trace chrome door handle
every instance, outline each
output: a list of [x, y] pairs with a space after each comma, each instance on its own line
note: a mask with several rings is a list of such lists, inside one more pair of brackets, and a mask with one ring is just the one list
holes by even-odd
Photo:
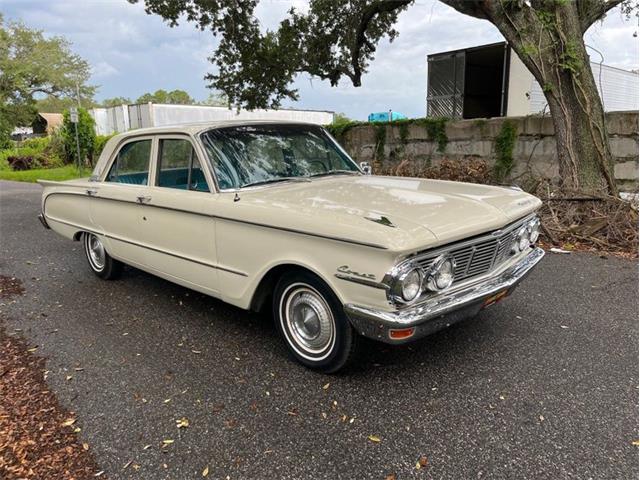
[[149, 202], [151, 199], [151, 197], [149, 196], [138, 196], [137, 198], [137, 202], [141, 204], [145, 204]]
[[87, 189], [86, 192], [87, 195], [90, 196], [95, 196], [97, 194], [97, 190], [95, 189]]

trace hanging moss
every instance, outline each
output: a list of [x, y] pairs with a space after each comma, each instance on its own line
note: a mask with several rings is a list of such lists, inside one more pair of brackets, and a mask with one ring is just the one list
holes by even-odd
[[501, 130], [495, 139], [495, 143], [496, 161], [494, 169], [496, 179], [500, 182], [504, 181], [511, 172], [514, 166], [513, 151], [515, 146], [515, 142], [517, 138], [517, 132], [516, 125], [511, 120], [505, 120], [502, 124]]

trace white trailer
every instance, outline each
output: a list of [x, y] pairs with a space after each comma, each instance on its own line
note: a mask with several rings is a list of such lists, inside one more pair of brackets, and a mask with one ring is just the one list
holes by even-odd
[[123, 105], [114, 107], [92, 109], [90, 113], [96, 122], [96, 132], [102, 136], [139, 128], [235, 119], [242, 120], [283, 120], [307, 122], [323, 125], [332, 123], [334, 118], [334, 112], [328, 111], [283, 109], [275, 110], [242, 110], [238, 111], [224, 107], [194, 105], [148, 104]]

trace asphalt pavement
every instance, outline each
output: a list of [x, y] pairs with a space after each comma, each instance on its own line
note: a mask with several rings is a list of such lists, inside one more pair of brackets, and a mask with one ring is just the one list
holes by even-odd
[[[384, 479], [393, 474], [398, 479], [629, 479], [638, 477], [638, 347], [638, 262], [589, 254], [549, 254], [510, 298], [469, 320], [403, 348], [367, 342], [357, 364], [342, 374], [330, 376], [314, 373], [290, 361], [269, 317], [251, 314], [132, 268], [119, 281], [105, 282], [92, 275], [79, 245], [42, 228], [37, 219], [41, 189], [38, 185], [0, 182], [0, 274], [15, 276], [24, 282], [25, 294], [0, 304], [0, 318], [9, 333], [24, 336], [47, 361], [47, 382], [65, 406], [76, 413], [81, 441], [87, 442], [109, 479], [198, 479], [208, 467], [208, 478], [253, 479]], [[423, 455], [427, 466], [415, 467]], [[184, 418], [189, 426], [176, 426]]]

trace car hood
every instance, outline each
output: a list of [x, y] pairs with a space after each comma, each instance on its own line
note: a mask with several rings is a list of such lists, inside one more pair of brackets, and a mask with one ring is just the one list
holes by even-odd
[[375, 176], [335, 176], [315, 179], [309, 182], [296, 182], [273, 185], [239, 192], [240, 201], [234, 202], [236, 211], [251, 216], [250, 221], [322, 235], [378, 245], [395, 251], [414, 251], [444, 244], [500, 228], [537, 209], [541, 203], [536, 197], [515, 189], [457, 182], [399, 177]]

